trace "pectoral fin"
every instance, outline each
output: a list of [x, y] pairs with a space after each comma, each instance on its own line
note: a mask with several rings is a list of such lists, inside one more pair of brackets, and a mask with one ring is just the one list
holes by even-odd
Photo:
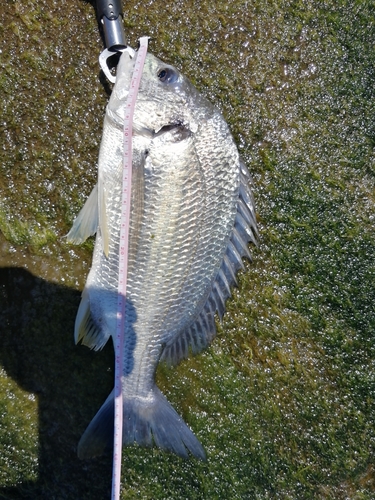
[[96, 184], [74, 222], [72, 227], [66, 237], [69, 243], [78, 244], [82, 243], [90, 236], [94, 235], [97, 230], [99, 218], [98, 217], [98, 188]]

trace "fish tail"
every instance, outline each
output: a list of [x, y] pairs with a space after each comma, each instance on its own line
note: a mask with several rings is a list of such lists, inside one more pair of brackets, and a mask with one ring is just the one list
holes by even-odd
[[[183, 458], [188, 458], [188, 451], [197, 458], [202, 460], [206, 459], [205, 451], [199, 441], [183, 420], [172, 407], [159, 389], [155, 386], [151, 395], [146, 398], [136, 397], [124, 397], [123, 420], [123, 442], [124, 446], [136, 443], [141, 446], [150, 447], [154, 444], [160, 448], [174, 453]], [[113, 449], [114, 394], [113, 390], [112, 392], [87, 428], [78, 445], [78, 455], [80, 459], [85, 459], [100, 455], [106, 451]]]

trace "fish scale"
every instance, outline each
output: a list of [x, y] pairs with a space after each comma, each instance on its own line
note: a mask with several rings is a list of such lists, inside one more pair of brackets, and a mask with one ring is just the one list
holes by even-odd
[[[176, 69], [147, 54], [133, 119], [133, 154], [126, 311], [124, 338], [124, 375], [122, 380], [124, 421], [123, 444], [156, 445], [184, 457], [190, 453], [200, 459], [206, 458], [202, 445], [155, 385], [155, 372], [160, 359], [174, 365], [192, 352], [197, 353], [208, 345], [216, 335], [215, 314], [221, 319], [238, 269], [242, 266], [242, 256], [250, 257], [247, 245], [248, 241], [256, 242], [257, 233], [254, 204], [250, 188], [251, 177], [241, 163], [237, 149], [223, 117]], [[107, 108], [99, 157], [98, 185], [77, 218], [68, 236], [69, 240], [76, 243], [84, 240], [92, 231], [96, 221], [90, 220], [89, 211], [99, 220], [92, 264], [76, 319], [75, 339], [95, 349], [100, 349], [116, 331], [117, 286], [119, 242], [119, 222], [121, 215], [122, 118], [133, 66], [132, 58], [125, 52], [120, 58], [115, 85]], [[111, 446], [113, 422], [113, 391], [86, 430], [79, 444], [78, 453], [81, 458], [96, 456]]]

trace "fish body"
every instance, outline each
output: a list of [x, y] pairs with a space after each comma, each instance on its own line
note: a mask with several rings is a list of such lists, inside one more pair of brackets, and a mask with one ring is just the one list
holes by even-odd
[[[257, 231], [254, 204], [249, 185], [249, 175], [242, 163], [227, 125], [221, 114], [207, 101], [183, 75], [151, 54], [147, 54], [133, 118], [133, 146], [132, 185], [124, 346], [124, 369], [122, 383], [124, 405], [123, 444], [156, 445], [184, 457], [189, 453], [204, 460], [205, 453], [201, 444], [155, 385], [155, 372], [160, 359], [172, 365], [207, 346], [215, 335], [215, 313], [222, 317], [237, 270], [242, 266], [242, 256], [249, 256], [248, 241], [256, 242]], [[126, 52], [120, 57], [115, 85], [106, 112], [99, 156], [98, 182], [67, 236], [69, 241], [79, 243], [96, 230], [96, 237], [93, 260], [76, 319], [75, 339], [94, 349], [101, 349], [110, 337], [116, 335], [116, 323], [123, 156], [123, 116], [135, 60]], [[83, 435], [78, 448], [79, 457], [86, 458], [101, 454], [112, 443], [114, 402], [112, 392]]]

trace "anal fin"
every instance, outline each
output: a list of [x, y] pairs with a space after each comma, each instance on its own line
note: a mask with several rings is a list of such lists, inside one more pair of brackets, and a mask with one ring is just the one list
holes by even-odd
[[77, 314], [75, 324], [74, 338], [76, 343], [82, 341], [82, 344], [92, 349], [97, 350], [102, 349], [110, 336], [104, 334], [102, 330], [94, 322], [91, 314], [90, 307], [89, 293], [87, 288], [84, 288], [82, 295], [81, 300]]

